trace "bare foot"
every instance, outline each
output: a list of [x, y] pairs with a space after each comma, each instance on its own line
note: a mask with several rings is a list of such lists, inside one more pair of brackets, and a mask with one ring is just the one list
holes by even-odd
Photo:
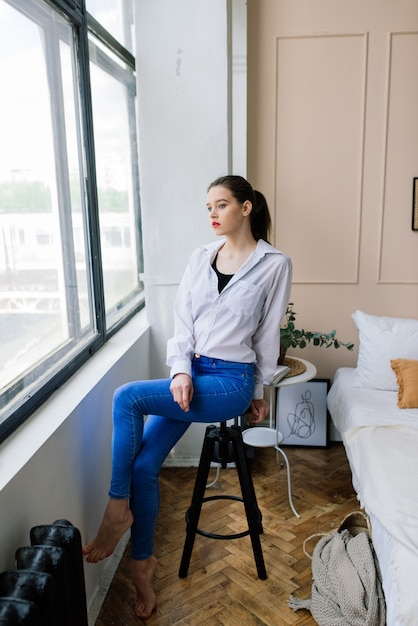
[[117, 500], [110, 498], [108, 503], [99, 529], [96, 538], [89, 544], [83, 547], [83, 555], [87, 556], [86, 561], [89, 563], [96, 563], [112, 554], [117, 544], [125, 532], [132, 526], [133, 520], [133, 515], [128, 506], [128, 500]]
[[131, 560], [132, 579], [136, 590], [135, 609], [135, 615], [142, 619], [146, 619], [151, 616], [157, 604], [156, 597], [152, 584], [158, 562], [154, 556], [144, 560]]

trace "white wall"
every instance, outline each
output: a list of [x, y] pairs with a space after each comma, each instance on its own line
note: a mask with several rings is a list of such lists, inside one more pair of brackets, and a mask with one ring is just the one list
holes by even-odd
[[[138, 99], [141, 192], [144, 240], [144, 258], [148, 312], [152, 327], [152, 374], [157, 377], [169, 375], [165, 365], [166, 343], [172, 332], [172, 313], [175, 294], [190, 253], [201, 244], [213, 239], [206, 210], [206, 189], [216, 177], [228, 173], [230, 146], [228, 119], [228, 95], [229, 91], [227, 9], [227, 0], [184, 0], [173, 4], [172, 0], [141, 0], [136, 4]], [[174, 450], [168, 463], [174, 458], [174, 464], [195, 463], [199, 456], [205, 426], [193, 424]]]

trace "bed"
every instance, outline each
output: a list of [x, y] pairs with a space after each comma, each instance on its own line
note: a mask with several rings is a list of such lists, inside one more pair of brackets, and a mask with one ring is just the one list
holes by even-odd
[[332, 420], [342, 437], [352, 473], [353, 482], [360, 504], [370, 516], [373, 543], [380, 567], [386, 604], [388, 626], [410, 626], [418, 623], [418, 346], [418, 320], [372, 316], [357, 310], [353, 317], [359, 332], [359, 354], [356, 368], [341, 368], [337, 371], [327, 399], [328, 407]]

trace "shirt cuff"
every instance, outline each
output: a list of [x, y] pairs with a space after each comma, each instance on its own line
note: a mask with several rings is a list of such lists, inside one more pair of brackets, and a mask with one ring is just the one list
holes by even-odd
[[191, 361], [188, 359], [182, 359], [175, 362], [170, 371], [170, 377], [173, 378], [177, 374], [178, 374], [182, 373], [187, 374], [191, 377], [192, 376], [191, 371]]
[[254, 389], [253, 399], [257, 400], [262, 399], [263, 399], [264, 395], [263, 383], [261, 381], [260, 383], [256, 383]]

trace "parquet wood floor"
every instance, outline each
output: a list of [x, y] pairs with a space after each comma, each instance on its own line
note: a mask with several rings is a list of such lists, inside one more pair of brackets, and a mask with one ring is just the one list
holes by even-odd
[[[277, 463], [274, 449], [257, 449], [251, 467], [258, 503], [263, 515], [264, 532], [261, 539], [268, 578], [264, 581], [258, 580], [249, 537], [226, 541], [197, 536], [187, 578], [179, 579], [178, 572], [185, 535], [184, 514], [190, 503], [197, 468], [164, 468], [161, 474], [161, 509], [156, 536], [155, 553], [159, 561], [155, 582], [159, 606], [146, 623], [134, 617], [132, 608], [134, 593], [130, 578], [128, 545], [95, 626], [132, 626], [142, 623], [152, 626], [198, 625], [213, 626], [309, 626], [317, 624], [307, 610], [293, 612], [288, 606], [289, 593], [304, 599], [311, 596], [311, 562], [303, 549], [304, 540], [314, 534], [333, 531], [349, 512], [360, 509], [351, 482], [351, 476], [342, 443], [332, 443], [328, 449], [300, 448], [287, 448], [292, 478], [293, 502], [302, 518], [296, 519], [288, 504], [286, 468]], [[199, 527], [216, 532], [237, 532], [246, 528], [246, 521], [242, 504], [223, 500], [204, 504]], [[214, 493], [241, 495], [236, 469], [221, 470], [219, 481], [209, 490]], [[312, 552], [316, 539], [307, 545], [308, 552]]]

